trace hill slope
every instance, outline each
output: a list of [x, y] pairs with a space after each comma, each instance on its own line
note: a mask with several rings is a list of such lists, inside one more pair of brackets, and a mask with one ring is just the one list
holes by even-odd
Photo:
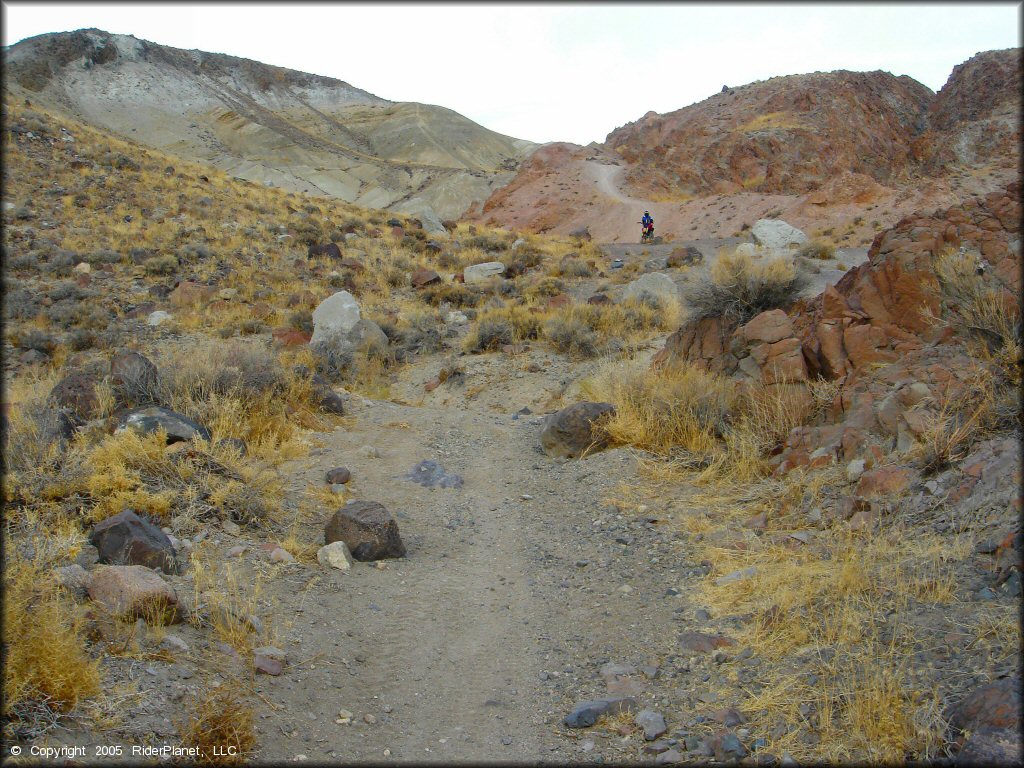
[[771, 213], [803, 228], [816, 228], [822, 233], [843, 230], [837, 245], [868, 244], [876, 233], [916, 209], [954, 205], [963, 194], [989, 193], [1017, 177], [1020, 136], [1020, 49], [981, 53], [956, 68], [938, 95], [910, 78], [882, 72], [830, 72], [780, 77], [724, 90], [703, 101], [664, 115], [651, 113], [610, 133], [605, 143], [584, 148], [566, 144], [546, 147], [522, 166], [516, 179], [496, 192], [471, 218], [493, 224], [565, 233], [586, 225], [597, 239], [634, 239], [634, 224], [645, 206], [654, 213], [661, 234], [683, 237], [723, 237]]
[[294, 71], [226, 55], [176, 49], [126, 36], [91, 30], [44, 35], [19, 42], [5, 50], [8, 95], [68, 113], [96, 127], [124, 135], [185, 158], [210, 163], [233, 175], [291, 190], [330, 195], [367, 206], [411, 212], [430, 206], [440, 217], [455, 217], [509, 179], [520, 161], [535, 148], [532, 143], [494, 133], [443, 107], [387, 101], [339, 80]]

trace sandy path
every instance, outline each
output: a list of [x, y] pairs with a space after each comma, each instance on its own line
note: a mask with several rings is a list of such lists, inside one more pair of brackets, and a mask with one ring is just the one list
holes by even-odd
[[[260, 760], [289, 760], [302, 753], [312, 760], [382, 760], [387, 748], [392, 759], [410, 761], [563, 761], [575, 755], [559, 721], [587, 687], [594, 689], [592, 647], [600, 644], [622, 657], [635, 653], [635, 612], [618, 588], [644, 568], [642, 564], [616, 561], [608, 556], [616, 527], [594, 529], [592, 521], [616, 483], [633, 474], [633, 460], [624, 450], [609, 451], [580, 462], [556, 463], [539, 452], [539, 419], [453, 408], [421, 408], [365, 400], [353, 407], [354, 427], [319, 436], [325, 445], [293, 468], [295, 490], [323, 482], [324, 471], [339, 464], [351, 468], [356, 496], [382, 502], [396, 515], [409, 556], [388, 562], [382, 570], [360, 562], [348, 575], [295, 564], [289, 577], [270, 584], [291, 659], [315, 659], [277, 678], [260, 677], [261, 693], [280, 707], [260, 720]], [[427, 489], [400, 477], [427, 457], [465, 478], [462, 489]], [[352, 726], [334, 723], [340, 708], [356, 714]], [[380, 452], [380, 458], [365, 458], [359, 450], [368, 443]], [[652, 632], [648, 643], [671, 642], [671, 636]], [[322, 528], [307, 532], [314, 540]]]

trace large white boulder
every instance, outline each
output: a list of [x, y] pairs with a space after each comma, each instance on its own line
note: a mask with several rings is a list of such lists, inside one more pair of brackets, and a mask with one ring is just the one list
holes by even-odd
[[503, 275], [505, 271], [505, 264], [496, 261], [472, 265], [465, 268], [463, 273], [465, 284], [472, 284], [485, 283], [495, 277]]
[[679, 302], [679, 289], [669, 275], [658, 272], [652, 272], [644, 275], [628, 284], [623, 292], [623, 300], [633, 298], [641, 301], [645, 296], [653, 299], [662, 305]]
[[359, 306], [354, 297], [347, 291], [340, 291], [325, 299], [312, 313], [314, 328], [310, 343], [315, 346], [325, 343], [329, 343], [341, 338], [345, 338], [361, 319]]
[[751, 229], [751, 233], [756, 243], [768, 250], [775, 251], [784, 251], [792, 247], [799, 246], [807, 242], [807, 235], [800, 230], [779, 219], [761, 219], [756, 222]]

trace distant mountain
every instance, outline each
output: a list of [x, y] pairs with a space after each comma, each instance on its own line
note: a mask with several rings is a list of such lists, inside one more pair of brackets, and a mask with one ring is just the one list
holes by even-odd
[[512, 178], [521, 161], [536, 148], [536, 144], [495, 133], [448, 109], [431, 105], [388, 101], [342, 81], [221, 54], [183, 50], [91, 29], [42, 35], [19, 42], [4, 51], [6, 98], [24, 98], [69, 114], [95, 126], [189, 159], [210, 163], [239, 177], [292, 190], [332, 195], [365, 206], [410, 212], [429, 206], [442, 218], [454, 218]]
[[[1016, 175], [1020, 160], [1021, 48], [981, 53], [957, 67], [938, 94], [909, 77], [880, 72], [829, 72], [777, 77], [737, 87], [724, 86], [722, 91], [700, 102], [666, 114], [650, 113], [609, 133], [604, 143], [581, 147], [569, 144], [550, 145], [532, 155], [512, 182], [496, 190], [483, 206], [471, 210], [469, 217], [499, 225], [565, 233], [585, 225], [601, 238], [625, 234], [644, 207], [658, 207], [662, 224], [708, 235], [729, 234], [752, 217], [776, 210], [809, 221], [827, 218], [831, 206], [845, 206], [841, 212], [848, 222], [862, 215], [848, 206], [877, 203], [882, 210], [870, 215], [884, 224], [900, 210], [912, 210], [912, 205], [953, 205], [962, 191], [989, 191]], [[721, 206], [708, 207], [716, 195], [740, 199], [750, 214], [731, 218]], [[857, 238], [871, 236], [857, 221]]]

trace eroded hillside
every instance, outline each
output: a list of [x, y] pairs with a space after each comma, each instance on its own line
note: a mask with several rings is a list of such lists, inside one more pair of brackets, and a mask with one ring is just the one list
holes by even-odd
[[329, 195], [370, 207], [417, 212], [429, 206], [441, 218], [456, 218], [472, 203], [486, 198], [495, 187], [505, 183], [534, 144], [494, 133], [445, 108], [422, 104], [390, 102], [338, 80], [289, 70], [231, 56], [181, 50], [95, 29], [30, 38], [4, 50], [10, 94], [73, 115], [87, 123], [188, 159], [206, 162], [232, 175], [294, 191]]

